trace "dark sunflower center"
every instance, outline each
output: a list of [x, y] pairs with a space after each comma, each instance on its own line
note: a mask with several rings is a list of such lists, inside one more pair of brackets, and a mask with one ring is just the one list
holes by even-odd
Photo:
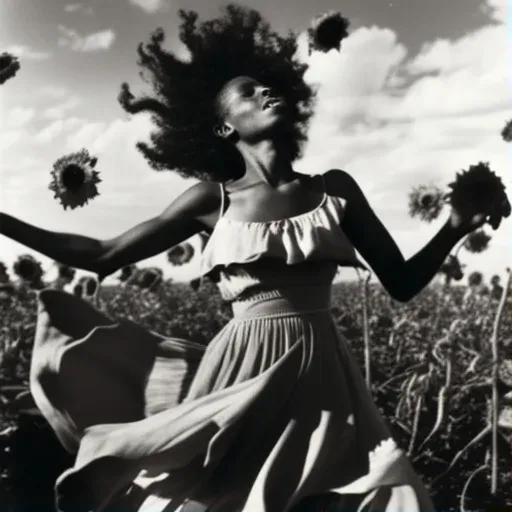
[[21, 261], [18, 268], [19, 270], [19, 274], [22, 278], [30, 280], [31, 279], [35, 278], [37, 270], [36, 266], [33, 262], [29, 261]]
[[132, 276], [133, 270], [133, 268], [128, 266], [124, 267], [123, 267], [121, 271], [121, 280], [125, 280]]
[[431, 206], [433, 201], [433, 197], [430, 195], [424, 195], [421, 199], [421, 204], [423, 207], [427, 207]]
[[7, 55], [2, 55], [4, 56], [0, 56], [0, 69], [4, 69], [11, 65], [13, 61], [13, 59], [11, 56]]
[[83, 185], [85, 181], [85, 173], [82, 167], [75, 164], [71, 164], [66, 166], [61, 175], [64, 187], [74, 192], [78, 191]]
[[94, 294], [96, 290], [97, 286], [96, 281], [92, 279], [89, 279], [86, 283], [86, 294], [90, 296]]
[[142, 285], [142, 288], [150, 288], [155, 282], [157, 278], [157, 275], [153, 273], [147, 272], [143, 277], [141, 285]]

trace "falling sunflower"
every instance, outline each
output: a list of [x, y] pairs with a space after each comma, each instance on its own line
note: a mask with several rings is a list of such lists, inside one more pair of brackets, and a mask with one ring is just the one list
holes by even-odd
[[508, 142], [512, 142], [512, 119], [505, 124], [505, 125], [501, 132], [501, 135], [504, 141]]
[[409, 195], [409, 212], [412, 218], [418, 216], [423, 221], [430, 222], [438, 218], [443, 208], [445, 202], [443, 192], [439, 187], [432, 185], [421, 185], [417, 187], [414, 187]]
[[453, 190], [446, 196], [453, 209], [463, 216], [481, 213], [491, 216], [491, 222], [494, 228], [496, 220], [492, 220], [494, 218], [508, 217], [511, 212], [511, 206], [506, 195], [504, 186], [501, 179], [490, 169], [488, 163], [480, 162], [476, 165], [471, 165], [467, 171], [463, 170], [459, 173], [456, 173], [456, 180], [448, 185]]
[[0, 84], [4, 84], [7, 80], [14, 77], [20, 68], [20, 64], [18, 58], [14, 56], [7, 52], [3, 52], [0, 56]]
[[87, 204], [89, 200], [99, 195], [96, 185], [101, 181], [99, 174], [94, 168], [97, 162], [97, 157], [92, 157], [86, 149], [83, 149], [78, 152], [60, 158], [55, 162], [51, 173], [53, 179], [48, 188], [54, 192], [54, 198], [59, 199], [64, 209], [70, 208], [72, 209]]
[[317, 16], [312, 22], [308, 30], [310, 52], [315, 51], [327, 52], [333, 49], [341, 50], [341, 41], [348, 36], [348, 28], [350, 24], [347, 18], [343, 17], [341, 13], [333, 11]]

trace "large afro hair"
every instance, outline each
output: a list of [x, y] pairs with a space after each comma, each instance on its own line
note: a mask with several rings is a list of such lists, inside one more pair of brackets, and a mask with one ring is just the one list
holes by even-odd
[[127, 83], [122, 83], [119, 102], [128, 113], [149, 112], [158, 128], [150, 136], [151, 145], [140, 141], [136, 145], [154, 170], [172, 170], [184, 177], [221, 182], [234, 178], [241, 171], [241, 155], [233, 144], [216, 136], [212, 129], [219, 120], [216, 105], [217, 96], [227, 82], [238, 76], [248, 76], [273, 89], [286, 99], [293, 127], [285, 143], [292, 161], [300, 156], [302, 143], [306, 140], [307, 122], [311, 116], [314, 92], [303, 80], [307, 65], [296, 60], [297, 42], [293, 32], [284, 37], [276, 33], [257, 11], [229, 3], [218, 18], [199, 23], [197, 12], [180, 10], [180, 39], [189, 50], [190, 59], [184, 59], [163, 48], [164, 32], [161, 28], [153, 32], [148, 43], [138, 45], [138, 62], [141, 78], [152, 86], [153, 94], [135, 98]]

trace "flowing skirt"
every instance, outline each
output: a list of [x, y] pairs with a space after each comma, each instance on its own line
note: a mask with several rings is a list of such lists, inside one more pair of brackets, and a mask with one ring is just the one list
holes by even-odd
[[40, 292], [37, 330], [31, 370], [31, 391], [38, 406], [67, 450], [77, 453], [75, 465], [60, 476], [56, 484], [57, 507], [62, 512], [123, 510], [132, 511], [286, 512], [347, 511], [427, 512], [435, 510], [425, 489], [403, 452], [396, 446], [385, 423], [372, 400], [359, 369], [347, 347], [347, 340], [338, 332], [327, 304], [304, 292], [294, 299], [275, 297], [234, 304], [234, 317], [206, 347], [183, 339], [163, 337], [129, 321], [113, 322], [86, 302], [63, 292], [47, 290]]

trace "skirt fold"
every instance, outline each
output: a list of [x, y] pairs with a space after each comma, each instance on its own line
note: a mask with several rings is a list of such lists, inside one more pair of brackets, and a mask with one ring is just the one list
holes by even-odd
[[[185, 339], [159, 336], [130, 321], [113, 322], [83, 300], [65, 293], [46, 290], [40, 293], [37, 329], [31, 371], [31, 387], [35, 401], [68, 450], [77, 452], [75, 465], [60, 476], [55, 487], [60, 512], [83, 510], [108, 512], [132, 500], [134, 509], [143, 512], [198, 510], [208, 512], [305, 512], [304, 503], [317, 504], [307, 512], [326, 511], [325, 504], [341, 512], [350, 503], [358, 505], [350, 511], [425, 512], [434, 510], [425, 490], [402, 451], [396, 446], [365, 385], [362, 375], [328, 310], [289, 312], [280, 305], [279, 314], [241, 315], [232, 319], [206, 347]], [[265, 303], [265, 308], [272, 312], [272, 303]]]

